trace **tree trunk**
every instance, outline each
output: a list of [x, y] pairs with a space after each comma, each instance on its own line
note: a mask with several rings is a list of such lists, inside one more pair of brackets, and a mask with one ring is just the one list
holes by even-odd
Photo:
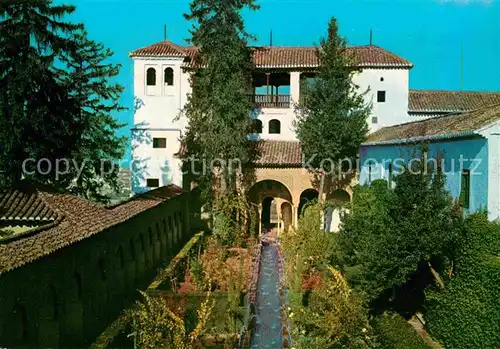
[[440, 289], [443, 290], [445, 289], [445, 285], [442, 279], [439, 274], [432, 266], [430, 262], [428, 262], [428, 266], [433, 276], [439, 285]]
[[320, 176], [321, 176], [320, 180], [320, 184], [318, 196], [318, 203], [323, 204], [324, 200], [323, 199], [324, 188], [325, 184], [325, 173], [322, 171], [320, 171]]

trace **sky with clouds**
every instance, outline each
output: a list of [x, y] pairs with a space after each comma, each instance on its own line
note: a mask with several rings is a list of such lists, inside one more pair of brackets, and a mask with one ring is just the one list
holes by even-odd
[[[351, 45], [365, 45], [369, 43], [369, 31], [373, 29], [373, 43], [410, 60], [415, 65], [410, 74], [410, 87], [416, 89], [439, 89], [460, 90], [460, 56], [463, 49], [464, 75], [463, 90], [500, 91], [500, 4], [498, 0], [260, 0], [261, 10], [244, 14], [248, 31], [258, 37], [254, 45], [265, 45], [269, 43], [269, 33], [272, 28], [274, 45], [310, 45], [318, 42], [320, 37], [324, 35], [329, 18], [334, 16], [338, 19], [341, 32]], [[125, 106], [131, 107], [133, 103], [133, 77], [132, 62], [127, 54], [134, 49], [163, 40], [163, 25], [167, 25], [168, 38], [179, 44], [185, 44], [184, 40], [189, 37], [190, 23], [184, 19], [183, 14], [188, 11], [189, 0], [57, 0], [57, 2], [72, 3], [78, 7], [71, 20], [84, 23], [92, 39], [102, 42], [116, 53], [112, 60], [123, 65], [118, 81], [127, 88], [121, 100]], [[120, 133], [129, 136], [133, 121], [132, 111], [116, 115], [127, 125]]]

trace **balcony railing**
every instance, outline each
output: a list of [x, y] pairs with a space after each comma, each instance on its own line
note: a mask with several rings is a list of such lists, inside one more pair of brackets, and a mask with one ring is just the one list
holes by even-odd
[[261, 108], [290, 108], [290, 95], [277, 95], [257, 94], [253, 94], [255, 95], [250, 95], [251, 101], [256, 107]]

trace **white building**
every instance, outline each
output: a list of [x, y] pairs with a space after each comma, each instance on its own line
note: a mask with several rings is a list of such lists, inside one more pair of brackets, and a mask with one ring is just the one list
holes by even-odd
[[[175, 156], [179, 149], [180, 143], [179, 139], [187, 124], [186, 120], [180, 114], [191, 91], [189, 72], [185, 69], [197, 51], [195, 47], [179, 46], [167, 40], [135, 50], [129, 54], [134, 61], [134, 91], [136, 102], [132, 135], [132, 151], [133, 191], [139, 192], [149, 188], [172, 183], [182, 185], [180, 162]], [[271, 141], [297, 141], [293, 126], [295, 117], [294, 106], [301, 98], [301, 88], [307, 87], [307, 79], [313, 77], [318, 64], [317, 49], [313, 47], [283, 47], [274, 46], [253, 48], [253, 57], [255, 68], [253, 79], [253, 91], [249, 91], [249, 96], [256, 106], [250, 116], [255, 120], [257, 132], [255, 138]], [[371, 46], [349, 47], [361, 70], [354, 78], [354, 83], [359, 86], [360, 91], [368, 91], [365, 102], [372, 103], [372, 114], [367, 121], [372, 131], [382, 127], [410, 121], [408, 111], [409, 89], [409, 70], [413, 67], [410, 62], [379, 47]]]

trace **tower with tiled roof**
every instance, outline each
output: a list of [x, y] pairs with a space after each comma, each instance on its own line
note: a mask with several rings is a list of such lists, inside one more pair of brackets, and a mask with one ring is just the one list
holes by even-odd
[[186, 125], [183, 118], [178, 115], [187, 101], [187, 97], [191, 90], [188, 73], [183, 70], [188, 54], [186, 48], [177, 45], [168, 41], [165, 41], [134, 51], [130, 54], [134, 61], [134, 92], [135, 100], [134, 127], [132, 131], [132, 186], [134, 192], [141, 192], [151, 188], [173, 183], [182, 186], [182, 178], [179, 161], [175, 156], [179, 149], [179, 138]]

